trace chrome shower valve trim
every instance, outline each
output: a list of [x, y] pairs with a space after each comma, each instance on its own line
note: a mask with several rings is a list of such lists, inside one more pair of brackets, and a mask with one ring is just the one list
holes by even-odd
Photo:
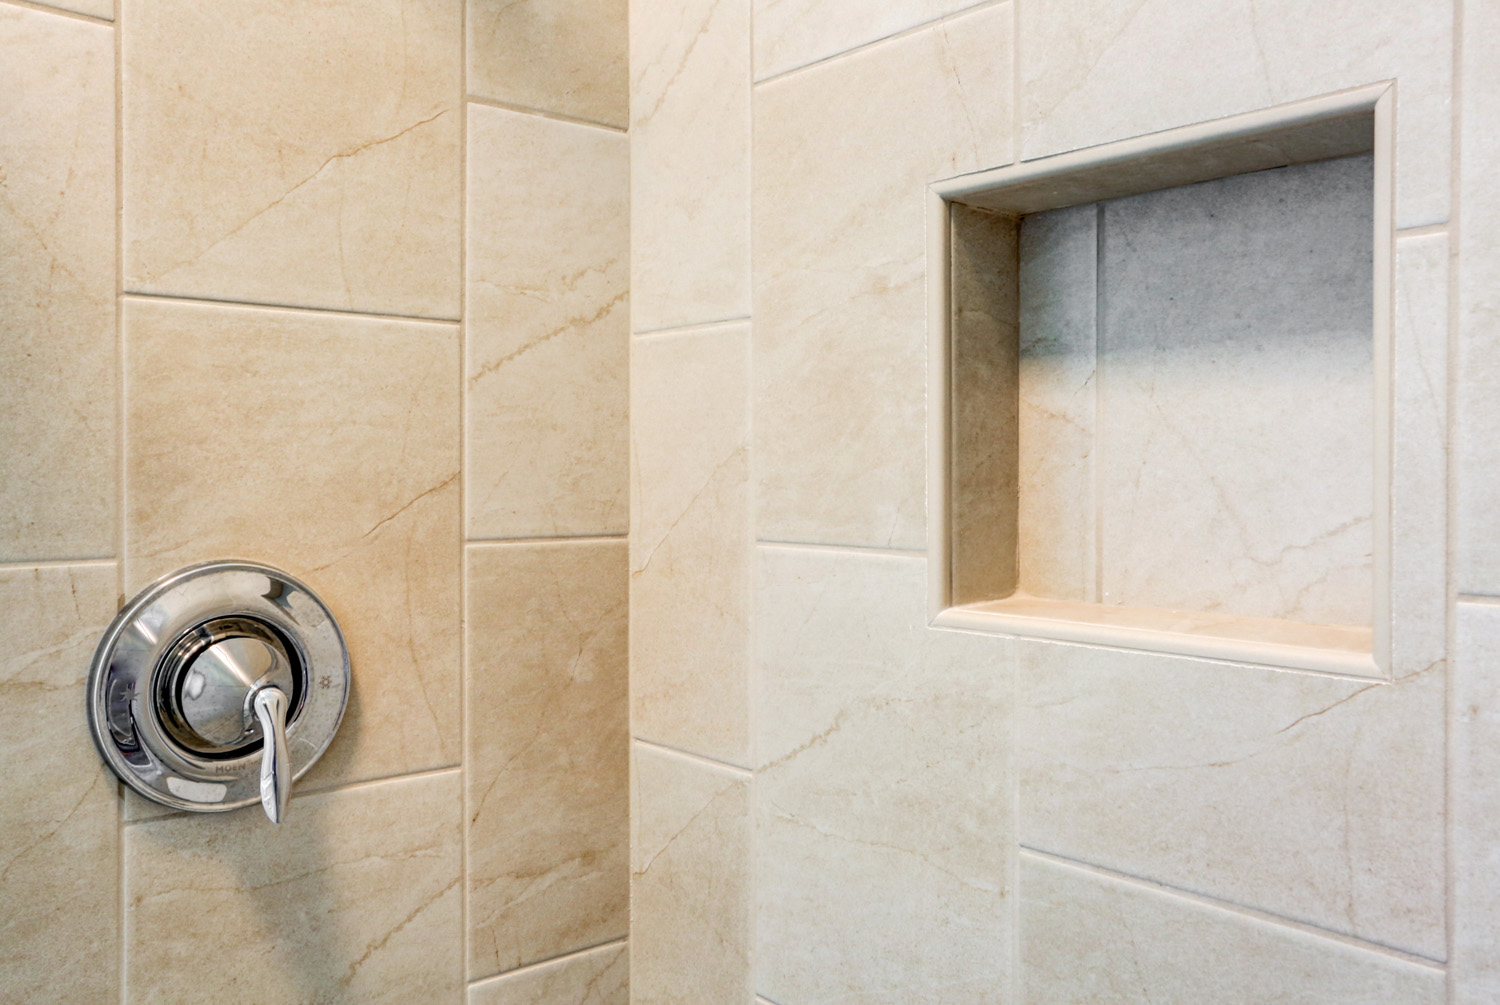
[[333, 740], [347, 703], [350, 673], [347, 649], [333, 614], [309, 588], [280, 570], [250, 562], [216, 561], [181, 569], [149, 585], [122, 609], [102, 638], [91, 664], [86, 709], [94, 741], [106, 763], [139, 795], [176, 809], [207, 812], [232, 810], [259, 801], [273, 823], [284, 819], [292, 782], [306, 772]]

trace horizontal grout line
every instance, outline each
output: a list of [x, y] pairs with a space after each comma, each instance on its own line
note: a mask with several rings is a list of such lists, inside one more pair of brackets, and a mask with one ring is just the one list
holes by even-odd
[[24, 571], [30, 569], [51, 569], [81, 567], [93, 567], [112, 566], [116, 564], [116, 558], [103, 558], [57, 559], [28, 561], [0, 562], [0, 571]]
[[1425, 225], [1395, 230], [1395, 235], [1398, 239], [1408, 237], [1416, 237], [1441, 234], [1445, 235], [1449, 233], [1450, 225], [1447, 221], [1442, 223]]
[[628, 534], [615, 535], [590, 535], [508, 538], [470, 538], [465, 540], [465, 546], [492, 546], [496, 547], [517, 546], [584, 544], [610, 542], [628, 542]]
[[[318, 788], [293, 788], [290, 799], [354, 791], [370, 787], [409, 780], [417, 780], [449, 774], [461, 774], [461, 764], [447, 766]], [[167, 813], [133, 820], [125, 820], [121, 823], [127, 827], [151, 823], [164, 819], [188, 816], [195, 811], [166, 806]], [[139, 796], [143, 801], [150, 802], [145, 796]]]
[[470, 95], [466, 95], [466, 101], [471, 104], [503, 110], [586, 127], [596, 128], [622, 134], [628, 133], [628, 128], [570, 115], [513, 103]]
[[644, 739], [638, 736], [632, 736], [634, 743], [656, 751], [701, 764], [710, 768], [728, 772], [748, 779], [753, 777], [753, 773], [750, 769], [655, 741]]
[[113, 28], [116, 23], [111, 19], [90, 15], [80, 12], [62, 9], [30, 0], [0, 0], [5, 4], [83, 21]]
[[1265, 923], [1293, 930], [1369, 952], [1388, 956], [1401, 961], [1439, 972], [1445, 972], [1447, 968], [1443, 962], [1391, 947], [1210, 896], [1189, 891], [1021, 844], [1019, 848], [1021, 855], [1055, 863], [1166, 896], [1172, 897]]
[[856, 46], [780, 72], [766, 77], [751, 80], [754, 87], [781, 80], [809, 69], [822, 66], [887, 42], [898, 40], [955, 19], [989, 8], [1001, 6], [1011, 0], [984, 0], [961, 9], [906, 28], [888, 35], [862, 43]]
[[710, 331], [721, 328], [744, 325], [751, 322], [751, 316], [743, 316], [637, 331], [633, 332], [633, 338], [638, 340], [704, 331]]
[[913, 559], [926, 557], [926, 549], [903, 549], [844, 544], [830, 544], [762, 539], [756, 539], [757, 546], [787, 549], [845, 553], [867, 556], [881, 556]]
[[474, 987], [511, 978], [541, 968], [588, 954], [599, 950], [628, 944], [628, 936], [622, 936], [580, 949], [570, 951], [499, 973], [468, 981], [468, 987]]
[[1500, 595], [1477, 594], [1471, 593], [1460, 593], [1456, 595], [1456, 602], [1461, 603], [1491, 606], [1500, 605]]
[[461, 319], [370, 312], [350, 311], [327, 308], [317, 308], [282, 304], [227, 300], [125, 291], [120, 295], [122, 299], [149, 302], [176, 303], [185, 305], [241, 308], [256, 310], [276, 310], [346, 318], [426, 323], [430, 324], [461, 325]]

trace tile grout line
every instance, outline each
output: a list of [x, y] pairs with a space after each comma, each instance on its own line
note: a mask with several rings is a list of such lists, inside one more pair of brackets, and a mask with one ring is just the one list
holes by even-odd
[[88, 23], [110, 27], [114, 27], [115, 22], [109, 19], [76, 11], [67, 10], [31, 0], [0, 0], [5, 5], [35, 11], [40, 13], [51, 14]]
[[[346, 793], [376, 786], [434, 778], [447, 774], [459, 774], [462, 766], [456, 762], [448, 765], [330, 785], [325, 787], [295, 789], [291, 796], [292, 801]], [[124, 827], [131, 828], [165, 819], [186, 819], [191, 811], [170, 809], [165, 812], [145, 817], [124, 821]]]
[[659, 753], [690, 761], [719, 772], [727, 772], [743, 779], [752, 779], [754, 774], [753, 770], [742, 766], [733, 764], [680, 748], [632, 735], [631, 739], [633, 743]]
[[919, 559], [926, 558], [927, 552], [923, 548], [904, 549], [863, 545], [789, 541], [758, 538], [752, 542], [756, 548], [773, 548], [846, 553], [870, 557], [881, 556], [897, 558]]
[[699, 332], [711, 332], [718, 329], [748, 324], [751, 320], [749, 315], [685, 323], [640, 331], [632, 330], [632, 339], [636, 341]]
[[605, 949], [628, 946], [628, 936], [621, 936], [602, 942], [568, 951], [507, 970], [466, 981], [466, 988], [472, 988], [482, 984], [497, 983], [533, 971], [581, 957]]
[[[1456, 451], [1460, 383], [1457, 375], [1461, 364], [1461, 260], [1459, 256], [1462, 232], [1463, 20], [1464, 0], [1453, 0], [1452, 70], [1450, 104], [1449, 213], [1444, 231], [1447, 235], [1447, 311], [1445, 388], [1447, 401], [1444, 430], [1447, 462], [1445, 470], [1445, 604], [1444, 745], [1443, 771], [1444, 841], [1444, 950], [1450, 966], [1455, 962], [1457, 905], [1456, 846], [1454, 783], [1457, 710], [1454, 659], [1456, 654], [1458, 605], [1465, 597], [1458, 590], [1458, 486], [1461, 455]], [[1458, 1001], [1454, 978], [1445, 981], [1445, 999], [1450, 1002]], [[1487, 602], [1500, 603], [1500, 597]]]
[[752, 3], [748, 12], [745, 44], [746, 70], [744, 84], [746, 91], [744, 220], [746, 249], [745, 268], [746, 291], [745, 344], [744, 430], [746, 458], [745, 517], [736, 539], [745, 550], [745, 620], [746, 754], [753, 769], [748, 776], [745, 881], [747, 928], [745, 991], [755, 996], [760, 980], [757, 967], [760, 841], [758, 831], [761, 791], [754, 766], [759, 765], [759, 732], [762, 686], [757, 629], [758, 590], [757, 503], [760, 469], [758, 453], [754, 448], [756, 429], [755, 389], [756, 385], [756, 357], [753, 320], [754, 310], [755, 153], [756, 147], [755, 31], [757, 4]]
[[116, 559], [111, 557], [96, 557], [92, 558], [22, 560], [14, 561], [0, 561], [0, 573], [9, 573], [45, 569], [62, 569], [113, 566], [118, 564]]
[[475, 95], [470, 93], [465, 93], [465, 101], [471, 104], [534, 117], [622, 134], [628, 134], [628, 127], [622, 127], [552, 111]]
[[999, 6], [1013, 0], [982, 0], [966, 7], [908, 27], [892, 33], [791, 68], [754, 80], [752, 85], [757, 88], [773, 82], [777, 82], [809, 70], [836, 62], [844, 58], [890, 42], [896, 41], [977, 12]]
[[[116, 603], [123, 605], [125, 586], [126, 516], [126, 390], [124, 316], [124, 168], [123, 36], [122, 19], [124, 0], [115, 0], [112, 23], [114, 140], [114, 246], [115, 286], [113, 327], [115, 376], [114, 384], [115, 438], [113, 520]], [[116, 960], [119, 1003], [124, 1005], [128, 996], [128, 949], [126, 939], [128, 917], [125, 802], [124, 785], [116, 779], [115, 788], [117, 915]]]
[[466, 547], [490, 547], [561, 546], [625, 542], [629, 539], [627, 534], [610, 535], [547, 536], [510, 538], [468, 538], [463, 542]]
[[1315, 937], [1440, 973], [1446, 973], [1448, 967], [1442, 962], [1393, 947], [1370, 941], [1226, 900], [1176, 887], [1092, 863], [1020, 844], [1020, 858], [1028, 857], [1086, 873], [1162, 896], [1184, 900], [1204, 908], [1235, 915], [1275, 927]]
[[456, 326], [462, 323], [460, 318], [444, 318], [424, 316], [354, 311], [283, 304], [195, 297], [121, 290], [120, 296], [123, 300], [196, 306], [273, 311], [282, 311], [350, 319], [449, 325]]
[[468, 305], [469, 179], [468, 175], [470, 110], [466, 102], [468, 87], [468, 0], [460, 0], [459, 9], [459, 161], [460, 199], [458, 257], [459, 292], [458, 401], [459, 517], [458, 540], [459, 612], [458, 637], [459, 766], [460, 851], [459, 864], [460, 908], [458, 1005], [466, 1000], [471, 956], [469, 751], [470, 727], [469, 676], [471, 665], [468, 642], [469, 638], [469, 549], [466, 544], [469, 528], [468, 495], [468, 389], [469, 356]]

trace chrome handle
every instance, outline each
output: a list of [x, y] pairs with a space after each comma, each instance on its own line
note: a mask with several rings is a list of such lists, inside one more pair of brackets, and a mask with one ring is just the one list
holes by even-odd
[[260, 791], [263, 808], [271, 821], [278, 824], [284, 819], [291, 783], [290, 765], [285, 728], [289, 703], [285, 692], [274, 686], [264, 686], [253, 694], [253, 707], [260, 724], [263, 741], [263, 749], [260, 767]]

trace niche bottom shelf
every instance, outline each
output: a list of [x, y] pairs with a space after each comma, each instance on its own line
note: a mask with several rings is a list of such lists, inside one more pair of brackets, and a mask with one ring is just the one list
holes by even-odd
[[1218, 659], [1284, 668], [1301, 669], [1382, 678], [1387, 674], [1374, 657], [1373, 632], [1369, 627], [1315, 624], [1283, 620], [1154, 608], [1056, 600], [1019, 594], [1002, 599], [947, 608], [934, 619], [934, 626], [1059, 641], [1095, 644], [1140, 651]]

